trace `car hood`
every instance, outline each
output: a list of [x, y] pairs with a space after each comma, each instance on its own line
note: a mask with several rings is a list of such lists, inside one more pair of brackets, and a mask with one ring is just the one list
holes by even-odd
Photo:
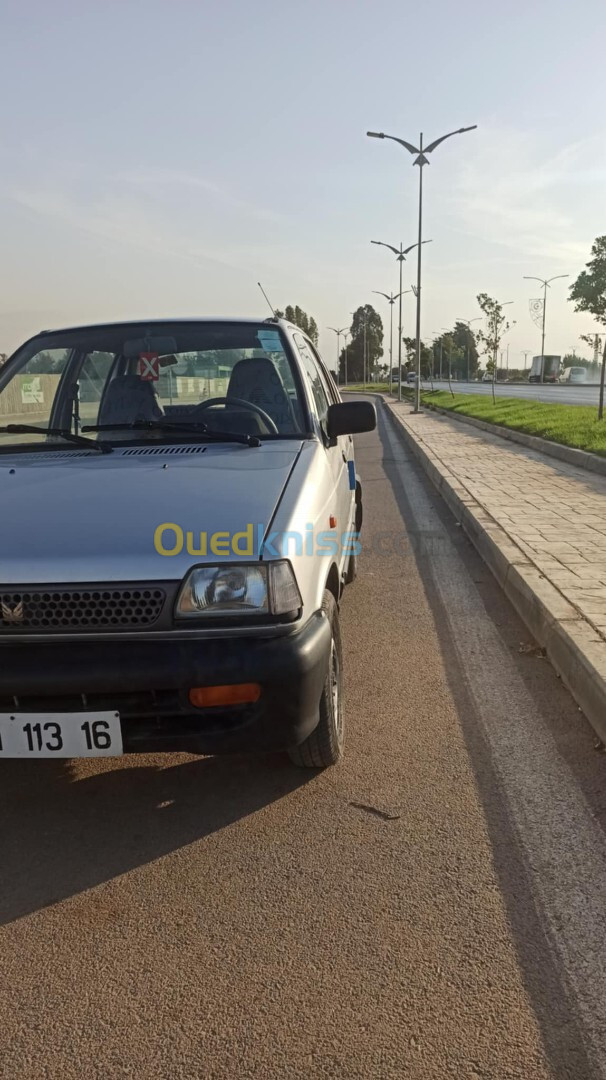
[[[193, 533], [193, 547], [200, 549], [200, 532], [206, 532], [209, 540], [217, 532], [232, 534], [249, 530], [237, 543], [242, 554], [221, 554], [220, 558], [257, 558], [260, 539], [271, 520], [302, 444], [294, 442], [268, 443], [256, 448], [228, 445], [121, 448], [106, 456], [57, 451], [0, 458], [0, 584], [13, 585], [55, 583], [177, 580], [195, 563], [218, 561], [215, 555], [188, 554], [186, 533]], [[183, 531], [182, 549], [172, 556], [158, 553], [158, 539], [166, 550], [179, 548], [179, 532], [168, 528], [157, 534], [158, 526], [171, 524]], [[252, 534], [252, 552], [248, 538]]]

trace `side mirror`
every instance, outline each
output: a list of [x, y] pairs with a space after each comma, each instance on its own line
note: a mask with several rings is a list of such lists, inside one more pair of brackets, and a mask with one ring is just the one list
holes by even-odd
[[329, 405], [326, 421], [326, 433], [329, 439], [333, 439], [340, 435], [360, 433], [375, 430], [377, 421], [375, 407], [371, 402], [365, 401], [345, 402]]

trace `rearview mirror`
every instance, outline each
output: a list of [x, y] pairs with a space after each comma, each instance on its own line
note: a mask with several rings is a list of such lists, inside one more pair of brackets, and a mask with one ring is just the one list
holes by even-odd
[[376, 429], [377, 420], [375, 406], [369, 401], [357, 401], [355, 402], [345, 402], [329, 405], [326, 422], [326, 432], [329, 439], [333, 439], [340, 435], [360, 433]]
[[143, 353], [154, 353], [158, 355], [175, 354], [178, 350], [177, 342], [175, 338], [170, 336], [157, 336], [151, 335], [144, 339], [129, 339], [124, 341], [122, 352], [126, 358], [137, 358]]

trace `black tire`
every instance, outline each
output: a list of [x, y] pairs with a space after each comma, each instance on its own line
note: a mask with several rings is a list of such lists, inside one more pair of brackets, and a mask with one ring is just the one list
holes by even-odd
[[289, 750], [290, 759], [296, 766], [310, 768], [324, 768], [335, 764], [343, 757], [344, 737], [344, 729], [342, 707], [342, 645], [337, 604], [331, 592], [325, 590], [322, 607], [328, 618], [331, 626], [331, 649], [327, 674], [319, 706], [319, 723], [303, 743]]

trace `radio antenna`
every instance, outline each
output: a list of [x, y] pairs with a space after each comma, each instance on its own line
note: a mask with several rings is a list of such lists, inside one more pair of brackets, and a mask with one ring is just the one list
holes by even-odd
[[257, 283], [275, 319], [276, 313], [271, 304], [267, 295], [260, 282]]

